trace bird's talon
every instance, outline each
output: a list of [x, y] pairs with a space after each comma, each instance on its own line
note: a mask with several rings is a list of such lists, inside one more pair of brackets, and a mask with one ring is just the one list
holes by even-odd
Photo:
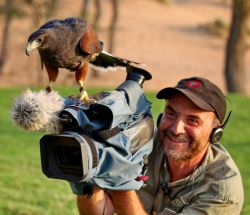
[[87, 99], [81, 99], [81, 103], [85, 105], [90, 105], [96, 103], [96, 100], [94, 99], [89, 98]]
[[87, 92], [84, 90], [83, 91], [80, 87], [80, 100], [88, 100], [89, 99], [88, 96]]
[[96, 101], [96, 100], [92, 98], [89, 98], [87, 92], [85, 91], [81, 91], [80, 97], [80, 101], [85, 105], [89, 105], [97, 102]]
[[45, 90], [46, 90], [47, 93], [50, 93], [52, 90], [53, 89], [49, 86], [47, 86]]

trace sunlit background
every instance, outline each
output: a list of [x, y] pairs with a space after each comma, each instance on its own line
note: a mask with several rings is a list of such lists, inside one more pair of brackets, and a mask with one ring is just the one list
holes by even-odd
[[[104, 42], [104, 49], [118, 56], [144, 63], [153, 76], [152, 80], [145, 85], [146, 89], [158, 90], [163, 87], [173, 85], [181, 78], [191, 76], [201, 76], [206, 77], [216, 83], [226, 91], [224, 74], [225, 66], [225, 49], [230, 28], [232, 4], [229, 0], [153, 0], [102, 0], [99, 12], [99, 22], [95, 25], [100, 40]], [[97, 9], [94, 0], [88, 0], [88, 6], [85, 12], [83, 0], [11, 0], [13, 9], [8, 33], [5, 63], [1, 71], [0, 86], [22, 85], [27, 86], [45, 85], [47, 81], [46, 71], [41, 71], [39, 58], [36, 51], [30, 57], [26, 56], [24, 51], [28, 36], [39, 26], [49, 19], [65, 18], [72, 16], [83, 16], [84, 11], [86, 18], [91, 24], [95, 24]], [[114, 86], [124, 78], [124, 72], [111, 72], [97, 76], [89, 71], [87, 86]], [[74, 84], [74, 74], [62, 71], [57, 82], [69, 85]], [[110, 28], [114, 14], [112, 2], [117, 2], [117, 14], [114, 25], [113, 44], [110, 50]], [[2, 9], [0, 42], [2, 42], [6, 20], [3, 12], [7, 10], [4, 6], [5, 2], [1, 0]], [[245, 65], [245, 77], [244, 82], [249, 82], [249, 58], [246, 52]], [[249, 94], [249, 84], [245, 84], [247, 94]]]

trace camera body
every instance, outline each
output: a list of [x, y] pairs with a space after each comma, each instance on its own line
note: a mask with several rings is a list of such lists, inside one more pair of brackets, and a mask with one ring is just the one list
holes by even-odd
[[57, 134], [48, 134], [43, 136], [40, 141], [40, 146], [42, 169], [45, 175], [50, 178], [66, 180], [73, 183], [78, 183], [85, 182], [92, 185], [97, 185], [102, 188], [116, 190], [130, 190], [139, 189], [144, 183], [137, 178], [146, 174], [146, 168], [147, 158], [151, 151], [153, 146], [154, 122], [150, 111], [151, 103], [146, 99], [142, 87], [144, 80], [149, 80], [152, 76], [145, 70], [129, 66], [127, 68], [127, 79], [113, 91], [97, 93], [91, 97], [97, 102], [90, 104], [81, 103], [78, 98], [66, 98], [64, 102], [66, 106], [57, 114], [61, 120], [63, 129], [61, 133]]

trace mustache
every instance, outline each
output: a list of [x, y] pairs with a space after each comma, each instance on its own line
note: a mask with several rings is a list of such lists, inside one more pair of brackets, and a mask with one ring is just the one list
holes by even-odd
[[184, 134], [180, 134], [176, 135], [169, 129], [165, 129], [163, 132], [164, 135], [173, 140], [177, 142], [186, 142], [190, 143], [194, 140], [192, 138]]

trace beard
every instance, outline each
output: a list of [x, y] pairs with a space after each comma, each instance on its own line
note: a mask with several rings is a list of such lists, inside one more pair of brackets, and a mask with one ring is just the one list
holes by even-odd
[[[158, 139], [161, 144], [163, 144], [164, 149], [167, 156], [170, 157], [175, 160], [188, 160], [192, 158], [196, 155], [206, 147], [208, 143], [208, 138], [202, 137], [198, 139], [200, 140], [195, 140], [191, 137], [188, 135], [184, 134], [180, 134], [176, 135], [169, 129], [165, 129], [165, 130], [159, 132], [158, 135]], [[175, 144], [169, 143], [170, 139], [171, 140], [177, 143]]]

